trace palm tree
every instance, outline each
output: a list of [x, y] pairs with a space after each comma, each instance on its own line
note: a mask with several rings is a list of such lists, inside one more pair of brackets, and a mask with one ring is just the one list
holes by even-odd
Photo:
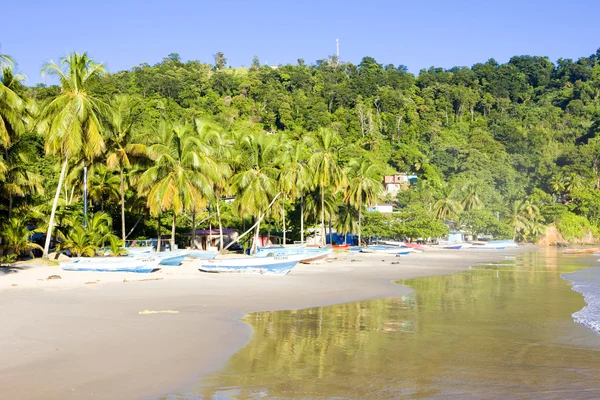
[[154, 164], [145, 171], [139, 178], [139, 190], [142, 194], [147, 193], [147, 205], [152, 215], [157, 216], [164, 211], [172, 211], [171, 250], [175, 245], [175, 227], [176, 217], [185, 211], [197, 210], [205, 206], [206, 200], [211, 194], [211, 182], [215, 180], [215, 172], [211, 170], [210, 165], [205, 164], [200, 154], [201, 144], [197, 136], [185, 125], [172, 125], [162, 122], [159, 127], [157, 133], [157, 142], [148, 147], [148, 153]]
[[461, 205], [463, 210], [468, 211], [474, 209], [481, 209], [483, 206], [483, 202], [480, 198], [479, 193], [479, 186], [474, 182], [468, 182], [460, 189], [464, 195]]
[[29, 116], [26, 101], [15, 91], [20, 82], [26, 78], [23, 74], [13, 74], [14, 62], [8, 56], [0, 55], [0, 146], [5, 148], [9, 146], [14, 135], [25, 133], [27, 121]]
[[359, 218], [358, 213], [356, 208], [347, 204], [341, 204], [338, 209], [338, 217], [334, 225], [337, 232], [344, 233], [344, 244], [346, 244], [346, 240], [347, 234], [357, 231], [359, 228], [357, 222]]
[[82, 156], [89, 160], [101, 153], [105, 146], [104, 140], [101, 134], [100, 116], [109, 114], [109, 109], [107, 105], [89, 93], [89, 87], [92, 81], [104, 72], [104, 67], [90, 59], [86, 53], [70, 53], [67, 57], [61, 58], [59, 65], [51, 61], [42, 68], [42, 76], [49, 75], [58, 77], [60, 81], [61, 91], [57, 96], [44, 105], [38, 120], [38, 127], [45, 135], [45, 152], [50, 155], [59, 155], [62, 162], [62, 166], [50, 216], [43, 255], [47, 258], [50, 244], [58, 200], [69, 160]]
[[42, 177], [30, 169], [37, 155], [35, 146], [21, 136], [13, 139], [9, 147], [4, 147], [4, 157], [6, 161], [6, 168], [5, 179], [0, 182], [0, 191], [8, 200], [8, 220], [12, 219], [13, 209], [13, 204], [15, 197], [24, 197], [31, 194], [43, 194]]
[[260, 228], [260, 223], [266, 214], [272, 201], [279, 195], [277, 184], [278, 171], [275, 165], [275, 160], [277, 147], [273, 136], [261, 134], [246, 134], [238, 142], [238, 154], [240, 158], [241, 170], [232, 179], [232, 188], [237, 192], [236, 202], [239, 213], [252, 215], [256, 220], [256, 224], [252, 252], [256, 250]]
[[89, 257], [93, 257], [100, 247], [95, 242], [93, 235], [89, 230], [78, 225], [70, 229], [61, 242], [57, 246], [60, 251], [65, 250], [69, 250], [74, 256], [79, 257], [84, 256]]
[[135, 99], [126, 95], [116, 95], [111, 102], [111, 106], [114, 112], [110, 114], [109, 127], [110, 125], [110, 133], [107, 137], [107, 148], [106, 163], [109, 168], [119, 170], [119, 188], [121, 211], [121, 239], [125, 244], [126, 236], [125, 213], [125, 171], [130, 169], [132, 165], [132, 158], [138, 156], [144, 156], [147, 152], [147, 146], [143, 144], [139, 137], [133, 130], [133, 126], [139, 115], [138, 108], [139, 102]]
[[0, 233], [5, 254], [16, 254], [17, 257], [26, 252], [30, 252], [34, 249], [42, 249], [39, 245], [30, 241], [29, 239], [32, 233], [28, 228], [24, 220], [17, 218], [13, 218], [6, 224]]
[[433, 211], [437, 218], [444, 221], [448, 219], [457, 217], [462, 210], [462, 205], [454, 197], [456, 192], [448, 187], [446, 187], [443, 191], [442, 197], [434, 203], [433, 207]]
[[[200, 142], [199, 157], [201, 157], [203, 164], [213, 172], [212, 179], [212, 190], [216, 209], [219, 228], [219, 250], [223, 251], [224, 241], [220, 203], [222, 196], [227, 195], [230, 189], [229, 184], [229, 179], [233, 172], [231, 164], [233, 147], [231, 140], [222, 132], [213, 125], [199, 119], [194, 120], [194, 128]], [[195, 243], [195, 218], [196, 210], [193, 210], [193, 232], [192, 243]]]
[[513, 232], [513, 241], [519, 235], [517, 234], [524, 232], [529, 226], [529, 220], [523, 212], [524, 208], [523, 209], [524, 203], [521, 201], [514, 201], [509, 208], [506, 218], [506, 223], [512, 228]]
[[332, 130], [323, 128], [308, 137], [309, 145], [313, 152], [309, 159], [309, 164], [313, 178], [314, 185], [320, 187], [321, 199], [321, 239], [322, 245], [326, 245], [325, 228], [325, 208], [324, 203], [325, 187], [330, 187], [334, 193], [345, 183], [346, 179], [344, 172], [338, 162], [338, 147], [341, 143], [339, 136]]
[[351, 178], [344, 194], [344, 201], [358, 210], [358, 243], [361, 244], [361, 223], [363, 206], [369, 207], [375, 204], [383, 192], [382, 177], [380, 168], [369, 159], [364, 157], [359, 161], [353, 160], [349, 166], [349, 175]]
[[310, 188], [312, 184], [312, 178], [309, 173], [306, 161], [306, 149], [303, 143], [298, 141], [285, 140], [281, 147], [281, 151], [278, 163], [280, 167], [279, 184], [280, 191], [284, 194], [284, 199], [282, 207], [283, 242], [285, 247], [286, 238], [285, 217], [285, 201], [288, 197], [293, 200], [301, 197], [300, 209], [301, 213], [300, 220], [301, 242], [304, 242], [304, 192]]
[[102, 211], [104, 211], [104, 206], [105, 200], [115, 199], [119, 197], [119, 192], [120, 180], [118, 175], [117, 175], [107, 167], [102, 164], [96, 164], [90, 169], [89, 182], [89, 194], [91, 199], [97, 204], [99, 203]]

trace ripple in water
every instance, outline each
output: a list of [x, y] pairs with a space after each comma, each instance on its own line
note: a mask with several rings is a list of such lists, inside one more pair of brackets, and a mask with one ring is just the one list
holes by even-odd
[[579, 323], [599, 333], [600, 333], [600, 266], [563, 275], [563, 278], [571, 282], [572, 289], [582, 294], [587, 305], [580, 310], [572, 314], [574, 320]]

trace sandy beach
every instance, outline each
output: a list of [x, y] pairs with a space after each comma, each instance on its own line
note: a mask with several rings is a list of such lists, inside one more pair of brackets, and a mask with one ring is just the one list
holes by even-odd
[[[392, 283], [397, 279], [452, 273], [479, 263], [499, 260], [533, 248], [523, 247], [518, 249], [501, 251], [477, 250], [433, 250], [403, 257], [375, 254], [340, 253], [328, 262], [317, 265], [298, 265], [288, 276], [272, 276], [199, 273], [195, 262], [186, 262], [180, 267], [168, 267], [151, 274], [64, 272], [58, 267], [21, 267], [8, 271], [0, 271], [0, 301], [3, 306], [0, 312], [0, 397], [20, 399], [134, 399], [155, 398], [163, 394], [177, 392], [198, 381], [201, 376], [220, 367], [251, 338], [252, 331], [241, 319], [246, 312], [305, 308], [408, 294], [411, 289]], [[50, 275], [59, 275], [61, 279], [46, 280]]]

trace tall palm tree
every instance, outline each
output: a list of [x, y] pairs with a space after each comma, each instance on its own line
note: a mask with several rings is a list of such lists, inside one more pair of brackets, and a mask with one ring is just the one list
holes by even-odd
[[344, 201], [354, 207], [358, 210], [358, 243], [361, 244], [361, 223], [363, 206], [369, 207], [375, 204], [383, 193], [382, 175], [381, 170], [378, 165], [372, 163], [370, 159], [363, 157], [360, 161], [354, 160], [349, 164], [349, 172], [350, 180], [344, 194]]
[[325, 209], [324, 202], [325, 188], [329, 187], [334, 193], [347, 181], [344, 172], [338, 162], [338, 146], [342, 143], [338, 134], [332, 130], [323, 128], [309, 136], [309, 149], [313, 151], [309, 159], [309, 164], [313, 178], [314, 185], [320, 187], [321, 199], [321, 244], [326, 245], [325, 226]]
[[17, 218], [13, 218], [6, 224], [0, 233], [0, 237], [2, 238], [2, 245], [4, 249], [4, 254], [15, 254], [18, 256], [26, 252], [30, 252], [35, 249], [42, 249], [39, 245], [32, 242], [29, 239], [32, 233], [28, 228], [24, 220]]
[[103, 74], [104, 68], [102, 64], [98, 64], [88, 57], [87, 53], [70, 53], [57, 64], [51, 61], [42, 68], [42, 76], [48, 75], [57, 77], [60, 81], [61, 91], [58, 95], [45, 104], [41, 111], [38, 121], [38, 127], [45, 136], [45, 152], [50, 155], [59, 155], [62, 162], [62, 166], [50, 216], [43, 255], [48, 258], [48, 255], [58, 200], [69, 160], [83, 155], [86, 159], [90, 160], [104, 151], [105, 143], [101, 133], [101, 116], [109, 113], [109, 107], [89, 92], [89, 87], [93, 79]]
[[4, 152], [3, 157], [0, 157], [0, 178], [3, 177], [7, 170], [9, 161], [7, 151], [18, 137], [26, 132], [27, 126], [30, 120], [30, 116], [26, 100], [19, 95], [16, 90], [21, 81], [25, 79], [24, 75], [13, 73], [14, 63], [10, 57], [4, 55], [0, 55], [0, 147]]
[[284, 194], [284, 200], [282, 206], [283, 244], [285, 245], [286, 239], [285, 216], [285, 200], [301, 198], [300, 208], [301, 214], [300, 218], [301, 242], [304, 242], [304, 193], [312, 186], [312, 178], [309, 173], [306, 161], [306, 148], [303, 142], [288, 140], [282, 142], [280, 155], [277, 161], [280, 167], [279, 184], [280, 191]]
[[138, 110], [139, 101], [127, 95], [116, 95], [110, 103], [114, 112], [110, 114], [109, 127], [110, 125], [110, 133], [106, 138], [108, 151], [106, 157], [106, 163], [109, 168], [119, 170], [119, 188], [121, 211], [121, 239], [125, 244], [126, 236], [125, 211], [125, 171], [130, 169], [132, 166], [133, 157], [144, 156], [147, 152], [147, 147], [133, 129], [134, 124], [140, 114]]
[[[229, 179], [232, 176], [233, 144], [229, 137], [214, 125], [198, 119], [194, 120], [194, 128], [200, 142], [199, 157], [201, 157], [204, 164], [214, 172], [211, 178], [213, 196], [216, 208], [219, 230], [219, 251], [223, 250], [224, 243], [223, 228], [220, 203], [222, 197], [228, 194], [230, 190]], [[192, 243], [195, 243], [195, 223], [193, 223], [193, 234]], [[192, 210], [194, 222], [196, 210]]]
[[528, 229], [530, 221], [527, 216], [524, 212], [524, 202], [520, 201], [514, 201], [509, 207], [507, 211], [506, 219], [506, 223], [512, 228], [513, 232], [513, 240], [515, 240], [519, 234], [523, 233]]
[[338, 217], [334, 225], [336, 231], [344, 234], [344, 245], [346, 242], [347, 234], [357, 231], [359, 228], [357, 222], [359, 218], [358, 213], [356, 208], [347, 204], [342, 204], [338, 209]]
[[148, 147], [148, 154], [155, 162], [139, 177], [139, 190], [142, 194], [147, 193], [147, 205], [152, 215], [157, 216], [164, 211], [172, 211], [171, 250], [175, 245], [175, 227], [176, 217], [185, 211], [197, 210], [205, 206], [206, 200], [211, 194], [211, 183], [214, 179], [215, 172], [211, 170], [210, 165], [205, 164], [199, 154], [201, 146], [198, 138], [187, 125], [172, 125], [162, 122], [157, 131], [157, 142]]
[[275, 160], [277, 147], [273, 136], [261, 134], [246, 134], [237, 142], [241, 169], [232, 179], [232, 187], [237, 192], [236, 202], [239, 213], [252, 215], [257, 220], [252, 247], [252, 252], [256, 252], [261, 221], [267, 213], [271, 202], [278, 195], [277, 178], [279, 172], [276, 167]]
[[118, 175], [103, 164], [96, 164], [90, 169], [89, 180], [89, 193], [90, 197], [96, 204], [100, 204], [101, 211], [104, 211], [104, 206], [105, 200], [117, 199], [119, 196], [119, 192], [120, 180]]

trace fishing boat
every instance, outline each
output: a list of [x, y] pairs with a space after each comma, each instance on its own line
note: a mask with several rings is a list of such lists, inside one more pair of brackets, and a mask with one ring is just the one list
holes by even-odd
[[309, 263], [318, 263], [323, 261], [332, 253], [332, 249], [301, 247], [268, 247], [266, 248], [261, 248], [254, 257], [259, 258], [263, 258], [277, 256], [298, 256], [299, 262], [308, 264]]
[[503, 250], [506, 248], [506, 244], [501, 242], [493, 242], [473, 241], [474, 242], [470, 242], [470, 247], [468, 248], [479, 250]]
[[335, 244], [331, 247], [335, 250], [348, 250], [350, 246], [350, 244]]
[[190, 250], [192, 251], [188, 251], [188, 257], [196, 259], [214, 259], [217, 254], [217, 252], [208, 251], [202, 250]]
[[159, 264], [160, 260], [152, 257], [144, 258], [118, 257], [110, 257], [108, 258], [78, 258], [65, 263], [60, 267], [64, 270], [69, 271], [108, 272], [123, 272], [148, 273], [156, 271], [160, 269]]
[[496, 240], [492, 241], [488, 241], [487, 243], [491, 245], [495, 245], [497, 244], [502, 245], [506, 248], [518, 248], [519, 246], [517, 243], [512, 240]]
[[245, 257], [235, 258], [217, 259], [201, 260], [201, 265], [198, 271], [207, 272], [247, 273], [252, 274], [286, 275], [300, 262], [301, 257], [298, 255], [279, 255], [281, 256], [259, 257]]
[[447, 244], [449, 245], [444, 245], [440, 246], [440, 248], [445, 249], [454, 250], [458, 250], [462, 248], [463, 248], [464, 245], [462, 244]]
[[396, 247], [392, 246], [372, 245], [362, 248], [360, 251], [364, 253], [379, 253], [390, 254], [405, 255], [411, 253], [411, 250], [407, 248]]

